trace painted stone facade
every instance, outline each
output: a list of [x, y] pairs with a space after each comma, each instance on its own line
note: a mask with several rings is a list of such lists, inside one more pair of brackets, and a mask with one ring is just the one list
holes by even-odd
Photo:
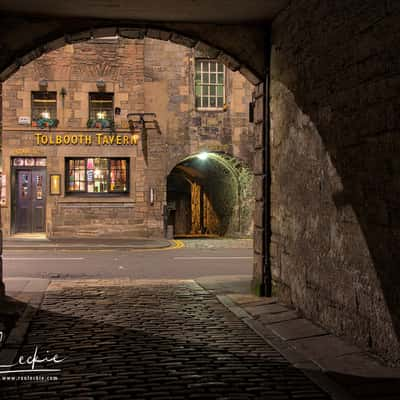
[[[248, 123], [248, 105], [252, 98], [253, 86], [237, 72], [226, 71], [226, 94], [224, 111], [197, 111], [195, 107], [194, 84], [194, 58], [203, 56], [196, 51], [179, 45], [147, 38], [135, 40], [115, 39], [102, 39], [66, 46], [45, 55], [23, 67], [3, 84], [3, 164], [2, 168], [7, 180], [6, 196], [2, 211], [4, 236], [13, 234], [12, 202], [14, 189], [11, 163], [14, 157], [46, 158], [47, 183], [50, 175], [61, 174], [62, 191], [60, 195], [46, 195], [45, 231], [48, 237], [115, 237], [162, 236], [164, 231], [164, 212], [167, 176], [177, 163], [186, 157], [204, 150], [222, 152], [232, 155], [251, 168], [254, 150], [252, 125]], [[66, 157], [117, 157], [129, 159], [129, 195], [70, 195], [65, 192]], [[39, 81], [47, 80], [47, 90], [57, 92], [57, 128], [45, 129], [17, 124], [20, 116], [31, 116], [31, 92], [39, 90]], [[114, 107], [120, 108], [120, 115], [115, 115], [115, 133], [107, 129], [87, 128], [89, 110], [88, 93], [98, 91], [97, 83], [101, 79], [105, 84], [105, 91], [114, 93]], [[147, 140], [137, 131], [139, 137], [136, 145], [124, 140], [133, 134], [128, 125], [127, 113], [155, 112], [158, 126], [153, 124], [147, 131]], [[65, 137], [72, 142], [65, 145]], [[155, 198], [150, 200], [151, 189]], [[45, 143], [47, 139], [55, 143]]]

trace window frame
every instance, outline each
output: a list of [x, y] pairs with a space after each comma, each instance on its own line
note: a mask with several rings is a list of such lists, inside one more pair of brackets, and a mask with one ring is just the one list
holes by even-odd
[[[200, 57], [196, 57], [194, 64], [194, 97], [195, 107], [196, 111], [214, 111], [216, 112], [225, 111], [226, 99], [226, 85], [227, 81], [226, 68], [224, 64], [215, 59], [209, 58]], [[217, 106], [213, 107], [207, 106], [209, 107], [196, 106], [196, 98], [198, 97], [196, 94], [196, 89], [198, 84], [196, 80], [196, 76], [197, 72], [196, 70], [198, 62], [202, 63], [206, 62], [208, 63], [215, 62], [217, 67], [216, 75], [216, 82], [214, 83], [209, 82], [205, 84], [203, 83], [199, 83], [200, 88], [207, 86], [209, 87], [214, 86], [217, 90], [218, 86], [222, 86], [223, 90], [222, 101], [223, 99], [223, 104], [221, 107]], [[222, 65], [223, 69], [223, 83], [218, 85], [218, 65]], [[209, 93], [207, 96], [203, 96], [203, 92], [201, 92], [200, 99], [206, 97], [211, 98]], [[212, 73], [209, 67], [208, 73], [209, 79]], [[219, 95], [211, 96], [215, 98], [217, 103]], [[201, 67], [201, 80], [203, 74], [202, 65]]]
[[55, 108], [55, 115], [50, 117], [49, 119], [57, 119], [58, 94], [57, 91], [37, 90], [35, 91], [31, 91], [31, 124], [34, 120], [35, 121], [42, 118], [38, 118], [34, 117], [34, 105], [35, 101], [34, 96], [36, 94], [55, 94], [55, 100], [54, 98]]
[[94, 95], [99, 95], [103, 94], [107, 95], [112, 95], [111, 115], [111, 120], [113, 121], [115, 120], [114, 111], [115, 97], [115, 93], [113, 92], [100, 92], [90, 91], [92, 92], [88, 92], [88, 119], [97, 120], [95, 121], [102, 120], [106, 120], [109, 118], [98, 119], [96, 115], [96, 118], [92, 118], [91, 113], [92, 115], [91, 108], [91, 103], [92, 105], [91, 96]]
[[[129, 196], [131, 190], [130, 173], [131, 157], [117, 157], [87, 156], [85, 157], [65, 157], [65, 178], [64, 182], [65, 194], [67, 196], [81, 196], [96, 197]], [[87, 169], [87, 160], [91, 158], [95, 159], [98, 158], [107, 159], [107, 163], [108, 165], [107, 169], [108, 173], [107, 186], [109, 190], [111, 180], [110, 182], [111, 177], [110, 170], [111, 172], [110, 163], [111, 160], [125, 160], [127, 164], [126, 175], [127, 191], [111, 192], [110, 191], [104, 192], [88, 192]], [[85, 160], [85, 191], [69, 191], [69, 160]]]

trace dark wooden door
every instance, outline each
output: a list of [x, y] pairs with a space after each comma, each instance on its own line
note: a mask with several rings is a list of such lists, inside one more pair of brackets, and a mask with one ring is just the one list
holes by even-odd
[[15, 233], [26, 233], [45, 232], [45, 209], [46, 187], [46, 173], [45, 169], [25, 169], [16, 171], [16, 180], [15, 197], [16, 201], [15, 214]]

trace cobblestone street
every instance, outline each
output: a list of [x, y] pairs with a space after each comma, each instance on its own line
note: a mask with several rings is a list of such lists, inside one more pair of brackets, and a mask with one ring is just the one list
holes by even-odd
[[2, 382], [1, 399], [170, 399], [265, 399], [274, 400], [297, 399], [329, 399], [326, 395], [224, 306], [211, 294], [190, 281], [87, 280], [83, 281], [53, 281], [46, 294], [41, 309], [32, 322], [28, 336], [20, 352], [26, 356], [33, 353], [35, 346], [39, 345], [39, 352], [51, 355], [57, 354], [66, 360], [56, 366], [61, 369], [58, 381], [40, 382]]

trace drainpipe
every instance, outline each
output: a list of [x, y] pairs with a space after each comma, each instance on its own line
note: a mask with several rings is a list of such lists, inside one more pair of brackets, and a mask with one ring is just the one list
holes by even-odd
[[238, 194], [238, 229], [239, 237], [241, 234], [241, 189], [240, 180], [239, 176], [236, 176], [237, 180]]
[[200, 211], [200, 230], [201, 234], [204, 234], [205, 232], [204, 219], [204, 190], [202, 185], [200, 185]]

